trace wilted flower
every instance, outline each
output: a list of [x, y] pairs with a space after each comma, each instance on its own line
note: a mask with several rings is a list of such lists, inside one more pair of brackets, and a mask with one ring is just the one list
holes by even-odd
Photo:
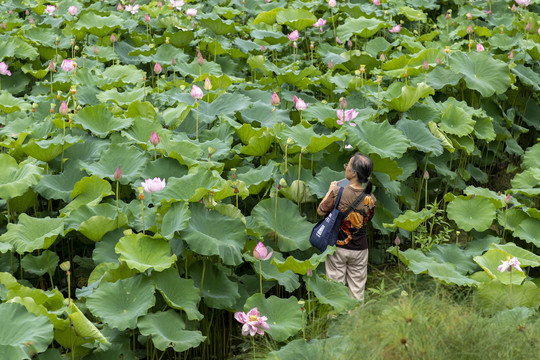
[[512, 267], [521, 272], [523, 272], [523, 271], [520, 267], [520, 262], [515, 256], [507, 261], [502, 261], [501, 259], [502, 264], [497, 267], [497, 270], [501, 272], [501, 273], [506, 271], [511, 272]]
[[477, 52], [481, 52], [485, 50], [482, 44], [480, 43], [479, 42], [476, 46], [476, 50]]
[[290, 42], [291, 41], [297, 41], [299, 38], [299, 31], [297, 30], [295, 30], [288, 35], [287, 36]]
[[70, 6], [68, 9], [68, 13], [73, 16], [75, 16], [78, 10], [77, 7], [73, 6]]
[[335, 39], [338, 44], [343, 44], [343, 43], [339, 38], [337, 35]]
[[61, 65], [62, 70], [63, 70], [66, 72], [74, 70], [76, 66], [74, 60], [70, 59], [64, 59]]
[[64, 116], [65, 116], [69, 113], [69, 109], [65, 101], [62, 101], [62, 102], [59, 108], [59, 113]]
[[395, 26], [390, 29], [389, 32], [394, 33], [399, 33], [401, 30], [401, 24], [399, 24]]
[[176, 10], [181, 10], [181, 7], [186, 3], [182, 0], [170, 0], [170, 3], [171, 7], [176, 8]]
[[210, 80], [209, 77], [206, 77], [204, 84], [204, 89], [208, 91], [212, 89], [212, 85]]
[[154, 132], [156, 131], [152, 131], [150, 138], [150, 142], [152, 145], [157, 146], [159, 144], [160, 140], [159, 136]]
[[122, 172], [120, 166], [119, 166], [114, 173], [114, 179], [117, 181], [121, 180], [122, 176]]
[[275, 92], [273, 92], [271, 99], [271, 104], [275, 107], [277, 107], [280, 103], [280, 99], [277, 93]]
[[380, 2], [380, 0], [372, 0], [372, 2], [373, 4], [378, 6], [378, 5], [382, 4]]
[[259, 241], [253, 251], [253, 255], [256, 259], [261, 260], [266, 260], [270, 259], [273, 253], [273, 249], [270, 253], [268, 253], [268, 249], [265, 247], [263, 243]]
[[321, 18], [319, 18], [316, 23], [313, 24], [314, 27], [319, 27], [321, 32], [323, 31], [322, 27], [327, 23], [327, 21]]
[[162, 72], [162, 68], [160, 64], [157, 61], [154, 67], [154, 71], [156, 74], [160, 74]]
[[197, 15], [198, 10], [194, 8], [190, 8], [186, 10], [186, 15], [191, 16], [193, 17]]
[[193, 84], [191, 91], [191, 95], [195, 100], [199, 100], [203, 98], [204, 95], [203, 92], [198, 86], [194, 85]]
[[239, 322], [243, 324], [242, 330], [242, 334], [245, 336], [250, 335], [255, 337], [255, 334], [264, 335], [264, 330], [270, 330], [270, 326], [266, 322], [268, 317], [260, 315], [256, 306], [255, 308], [251, 309], [247, 314], [243, 312], [236, 312], [233, 317]]
[[48, 15], [53, 16], [54, 13], [56, 9], [57, 8], [53, 5], [47, 5], [45, 11], [45, 13], [50, 14]]
[[298, 111], [306, 110], [309, 103], [306, 104], [302, 99], [298, 98], [297, 99], [295, 106]]
[[0, 75], [4, 75], [11, 76], [11, 72], [8, 70], [8, 66], [4, 61], [0, 62]]
[[145, 182], [141, 182], [142, 187], [143, 187], [145, 192], [150, 193], [154, 192], [161, 191], [166, 185], [165, 179], [161, 180], [161, 179], [157, 177], [153, 179], [145, 179]]

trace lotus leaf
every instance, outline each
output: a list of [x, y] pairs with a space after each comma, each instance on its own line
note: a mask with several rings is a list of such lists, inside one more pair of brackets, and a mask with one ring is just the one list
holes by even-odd
[[475, 299], [478, 305], [482, 307], [486, 311], [493, 313], [502, 310], [518, 306], [522, 306], [532, 308], [537, 308], [540, 304], [540, 290], [532, 281], [527, 281], [521, 285], [514, 284], [510, 289], [510, 285], [506, 285], [495, 279], [487, 283], [481, 283], [478, 287]]
[[448, 218], [455, 221], [458, 226], [465, 231], [469, 231], [473, 228], [478, 231], [483, 231], [488, 229], [492, 224], [496, 214], [495, 206], [489, 199], [477, 196], [472, 199], [467, 199], [457, 198], [448, 203], [447, 210]]
[[97, 98], [100, 102], [105, 103], [108, 101], [113, 101], [117, 104], [121, 106], [128, 105], [136, 101], [142, 101], [144, 97], [145, 90], [139, 86], [128, 91], [120, 92], [116, 89], [111, 89], [101, 92], [97, 96]]
[[515, 236], [536, 246], [540, 246], [540, 241], [538, 237], [540, 230], [540, 220], [530, 216], [521, 210], [516, 208], [513, 208], [506, 210], [506, 214], [500, 213], [498, 219], [499, 224], [512, 231]]
[[93, 289], [97, 287], [101, 282], [115, 282], [120, 279], [126, 279], [131, 277], [138, 272], [129, 268], [125, 262], [113, 262], [104, 262], [95, 267], [88, 279], [88, 284], [94, 285], [89, 289], [91, 293], [84, 295], [87, 296], [92, 293]]
[[[44, 316], [37, 316], [26, 311], [25, 307], [16, 303], [4, 303], [0, 305], [0, 315], [2, 319], [2, 330], [0, 334], [2, 341], [0, 345], [0, 353], [7, 359], [30, 359], [33, 353], [39, 353], [45, 351], [53, 339], [53, 327], [48, 318]], [[28, 348], [29, 343], [32, 347]]]
[[182, 201], [183, 202], [175, 202], [168, 206], [167, 207], [163, 206], [160, 211], [163, 215], [164, 213], [161, 230], [161, 235], [170, 241], [176, 233], [187, 228], [191, 217], [191, 214], [187, 203]]
[[388, 24], [375, 18], [367, 18], [363, 17], [355, 18], [347, 17], [343, 24], [337, 27], [337, 36], [342, 40], [340, 41], [345, 41], [351, 38], [353, 34], [364, 38], [368, 38], [374, 35], [380, 29], [386, 27]]
[[410, 232], [415, 231], [420, 224], [428, 219], [434, 215], [428, 210], [424, 208], [419, 212], [415, 212], [411, 210], [407, 210], [406, 212], [395, 219], [392, 224], [384, 224], [385, 227], [394, 228], [398, 227]]
[[153, 272], [151, 277], [154, 282], [155, 286], [160, 292], [169, 306], [176, 309], [185, 311], [189, 320], [200, 320], [204, 317], [198, 310], [197, 306], [201, 298], [199, 288], [195, 287], [194, 283], [192, 279], [184, 279], [179, 276], [177, 270], [171, 268], [160, 272]]
[[260, 314], [267, 317], [267, 323], [271, 328], [266, 332], [276, 341], [284, 341], [296, 334], [302, 329], [302, 315], [301, 308], [298, 304], [298, 299], [294, 297], [286, 299], [279, 298], [275, 296], [271, 296], [266, 299], [263, 295], [258, 293], [248, 298], [244, 307], [244, 311], [247, 312], [256, 306]]
[[280, 272], [292, 270], [295, 274], [306, 275], [309, 269], [313, 271], [318, 267], [320, 263], [325, 261], [327, 256], [334, 253], [336, 249], [335, 247], [328, 247], [323, 253], [319, 254], [313, 254], [309, 259], [301, 261], [296, 259], [292, 256], [288, 256], [284, 262], [282, 258], [273, 257], [271, 261], [277, 268]]
[[20, 254], [40, 249], [47, 249], [53, 244], [58, 235], [62, 234], [64, 230], [64, 220], [61, 218], [38, 218], [30, 217], [24, 213], [19, 216], [19, 222], [16, 224], [8, 224], [8, 228], [7, 232], [0, 236], [0, 242], [6, 242], [13, 245], [16, 251]]
[[114, 117], [104, 104], [85, 107], [75, 115], [73, 120], [75, 124], [80, 124], [85, 130], [89, 130], [95, 135], [101, 138], [105, 138], [110, 132], [124, 129], [132, 125], [133, 120], [129, 118], [122, 118]]
[[132, 234], [125, 236], [120, 239], [115, 247], [115, 252], [119, 254], [119, 260], [125, 262], [129, 268], [143, 272], [149, 269], [153, 269], [158, 272], [170, 268], [177, 260], [176, 255], [172, 254], [171, 248], [168, 242], [159, 235], [152, 237], [140, 233], [138, 234]]
[[396, 110], [402, 112], [404, 112], [411, 108], [418, 100], [429, 95], [434, 95], [434, 89], [424, 83], [420, 83], [415, 87], [406, 85], [404, 86], [398, 83], [394, 83], [387, 91], [385, 94], [385, 102], [387, 102], [390, 110]]
[[272, 175], [275, 171], [276, 163], [272, 161], [265, 165], [257, 168], [247, 167], [239, 168], [237, 172], [237, 178], [245, 183], [249, 190], [250, 194], [259, 194], [264, 188], [271, 180]]
[[510, 284], [511, 281], [514, 284], [521, 284], [525, 278], [525, 274], [511, 267], [511, 273], [506, 271], [500, 272], [497, 268], [504, 261], [509, 260], [510, 254], [501, 249], [495, 248], [491, 248], [481, 256], [474, 257], [474, 261], [483, 268], [485, 272], [493, 279], [497, 279], [504, 284]]
[[6, 91], [0, 91], [0, 108], [4, 113], [9, 114], [15, 112], [22, 111], [26, 111], [30, 109], [31, 105], [27, 103], [23, 100], [19, 98], [12, 96], [10, 92]]
[[441, 155], [443, 151], [443, 147], [441, 141], [433, 135], [431, 133], [426, 125], [422, 122], [418, 120], [412, 120], [402, 119], [396, 124], [396, 128], [400, 129], [411, 142], [411, 147], [420, 151], [437, 156]]
[[41, 276], [48, 272], [53, 275], [59, 262], [59, 258], [56, 253], [48, 250], [44, 250], [40, 255], [35, 256], [31, 254], [28, 254], [23, 257], [21, 264], [24, 270], [31, 273]]
[[331, 306], [339, 313], [344, 312], [353, 308], [358, 305], [358, 301], [349, 297], [349, 291], [346, 286], [338, 282], [325, 280], [321, 276], [315, 275], [308, 279], [308, 277], [304, 276], [305, 283], [307, 284], [308, 291], [313, 291], [318, 301], [323, 304], [327, 304]]
[[85, 175], [85, 173], [76, 167], [66, 167], [63, 172], [57, 175], [56, 174], [44, 175], [42, 179], [34, 187], [37, 192], [46, 199], [60, 199], [68, 203], [71, 199], [71, 193], [76, 183], [82, 179]]
[[222, 265], [216, 265], [209, 261], [204, 260], [192, 264], [188, 272], [195, 284], [199, 289], [206, 305], [216, 309], [223, 309], [232, 307], [240, 296], [238, 283], [231, 280], [226, 274]]
[[295, 141], [294, 148], [289, 149], [291, 154], [302, 149], [298, 147], [303, 147], [310, 153], [315, 153], [324, 149], [333, 143], [341, 140], [339, 137], [335, 136], [320, 135], [316, 133], [313, 128], [307, 128], [300, 124], [293, 127], [288, 127], [281, 131], [279, 135], [283, 143], [286, 142], [287, 138], [291, 138]]
[[165, 351], [168, 347], [172, 347], [177, 352], [183, 352], [191, 348], [197, 347], [207, 338], [202, 335], [200, 331], [191, 331], [185, 330], [185, 324], [181, 317], [174, 310], [166, 310], [168, 311], [148, 314], [140, 318], [137, 322], [138, 327], [142, 335], [151, 336], [152, 341], [156, 348], [160, 350]]
[[132, 329], [136, 327], [137, 318], [147, 313], [148, 309], [155, 304], [154, 289], [153, 284], [146, 278], [141, 275], [136, 275], [133, 277], [116, 281], [115, 283], [103, 282], [100, 285], [92, 294], [88, 296], [86, 304], [88, 308], [94, 315], [99, 317], [110, 326], [119, 330]]
[[497, 209], [507, 206], [505, 204], [505, 196], [496, 194], [494, 191], [484, 188], [476, 187], [472, 186], [468, 186], [463, 192], [467, 195], [477, 195], [490, 200]]
[[89, 177], [85, 177], [76, 183], [71, 194], [72, 201], [60, 211], [67, 214], [81, 206], [86, 205], [91, 207], [100, 203], [104, 196], [113, 195], [110, 183], [102, 179], [95, 175]]
[[76, 230], [94, 242], [100, 241], [105, 234], [118, 228], [124, 227], [128, 222], [126, 215], [121, 213], [117, 214], [115, 206], [108, 204], [98, 204], [98, 205], [91, 207], [83, 205], [72, 211], [66, 219], [64, 225], [66, 233], [72, 230]]
[[534, 168], [532, 167], [540, 168], [540, 143], [538, 143], [528, 148], [523, 156], [522, 167], [525, 169]]
[[23, 195], [31, 187], [37, 184], [41, 178], [42, 169], [35, 164], [35, 160], [29, 159], [18, 164], [17, 161], [12, 157], [4, 153], [0, 155], [0, 167], [2, 170], [0, 173], [0, 198], [5, 199], [11, 199], [15, 197]]
[[91, 338], [100, 342], [104, 344], [108, 343], [107, 339], [103, 335], [95, 326], [92, 322], [89, 321], [86, 317], [70, 299], [68, 304], [70, 313], [69, 316], [72, 322], [74, 328], [78, 336]]
[[396, 129], [386, 121], [380, 123], [376, 123], [368, 121], [361, 121], [357, 126], [350, 129], [349, 132], [348, 141], [355, 147], [364, 153], [369, 155], [373, 153], [377, 154], [382, 158], [392, 158], [390, 159], [400, 158], [406, 151], [410, 144], [410, 142], [403, 134], [400, 130]]
[[296, 9], [290, 8], [288, 9], [283, 9], [276, 14], [276, 22], [281, 25], [286, 25], [292, 29], [301, 31], [308, 27], [312, 26], [317, 20], [317, 19], [312, 12], [304, 9]]
[[101, 241], [97, 242], [94, 249], [92, 253], [92, 260], [96, 266], [102, 263], [119, 263], [118, 259], [119, 255], [115, 253], [115, 247], [121, 237], [123, 237], [123, 229], [118, 229], [108, 233], [103, 237]]
[[498, 249], [503, 251], [509, 254], [510, 256], [518, 258], [520, 262], [521, 266], [528, 266], [535, 267], [540, 266], [540, 256], [537, 255], [523, 248], [518, 246], [515, 243], [509, 242], [505, 244], [500, 244], [494, 243], [490, 244], [490, 249]]
[[218, 255], [226, 265], [239, 265], [242, 261], [242, 252], [247, 237], [245, 227], [241, 220], [228, 217], [214, 211], [209, 211], [203, 206], [199, 204], [192, 204], [191, 209], [191, 217], [188, 228], [182, 231], [182, 238], [185, 240], [192, 250], [199, 254], [207, 256]]
[[332, 181], [336, 181], [343, 177], [344, 175], [343, 171], [335, 171], [327, 167], [325, 167], [317, 173], [317, 176], [313, 177], [307, 184], [311, 192], [319, 198], [323, 198], [327, 192]]

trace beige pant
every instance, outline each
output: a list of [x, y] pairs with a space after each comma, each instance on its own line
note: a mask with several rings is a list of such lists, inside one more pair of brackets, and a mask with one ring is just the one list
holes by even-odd
[[326, 262], [325, 262], [327, 278], [348, 285], [350, 297], [360, 301], [364, 301], [364, 290], [367, 277], [368, 249], [364, 250], [351, 250], [338, 247], [334, 254], [327, 256]]

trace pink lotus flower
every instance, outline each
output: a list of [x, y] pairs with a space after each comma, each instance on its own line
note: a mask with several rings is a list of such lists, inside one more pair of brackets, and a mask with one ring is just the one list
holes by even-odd
[[502, 261], [501, 259], [502, 264], [497, 267], [497, 270], [501, 272], [501, 273], [506, 271], [511, 272], [512, 267], [521, 272], [523, 272], [523, 271], [520, 267], [520, 263], [518, 259], [514, 257], [507, 261]]
[[150, 138], [150, 142], [152, 145], [157, 146], [159, 144], [160, 140], [159, 136], [154, 132], [156, 131], [152, 131]]
[[156, 74], [160, 74], [162, 72], [162, 68], [160, 64], [157, 61], [154, 67], [154, 71]]
[[157, 177], [153, 179], [145, 179], [145, 181], [141, 182], [142, 188], [143, 187], [145, 192], [149, 193], [161, 191], [166, 185], [165, 179], [161, 180], [161, 179]]
[[253, 255], [256, 259], [261, 260], [266, 260], [270, 259], [273, 253], [273, 249], [269, 254], [267, 249], [262, 242], [259, 241], [253, 251]]
[[8, 69], [8, 65], [4, 62], [0, 62], [0, 75], [4, 75], [11, 76], [11, 72]]
[[423, 65], [423, 69], [424, 71], [428, 71], [429, 69], [429, 65], [427, 61], [428, 60], [424, 60]]
[[337, 5], [336, 0], [329, 0], [328, 3], [329, 6], [333, 8], [334, 7]]
[[394, 33], [399, 33], [401, 30], [401, 24], [399, 24], [395, 26], [390, 29], [389, 32]]
[[295, 104], [296, 109], [299, 111], [301, 111], [306, 110], [309, 104], [309, 103], [306, 104], [302, 99], [298, 98]]
[[[351, 109], [346, 111], [342, 109], [338, 109], [340, 110], [337, 110], [337, 118], [338, 116], [337, 124], [342, 125], [345, 123], [343, 122], [348, 122], [356, 118], [359, 114], [355, 109]], [[356, 124], [352, 123], [351, 122], [351, 126], [356, 126]]]
[[191, 16], [193, 17], [197, 15], [198, 10], [194, 8], [190, 8], [186, 10], [186, 15]]
[[75, 69], [76, 65], [73, 59], [64, 59], [61, 65], [62, 70], [66, 71], [64, 72], [72, 71]]
[[122, 172], [120, 166], [116, 169], [116, 170], [114, 174], [114, 179], [118, 181], [121, 180], [122, 176]]
[[96, 56], [99, 52], [99, 50], [97, 46], [94, 46], [93, 52]]
[[112, 43], [116, 42], [116, 38], [113, 32], [110, 37], [111, 43]]
[[140, 5], [139, 7], [138, 3], [137, 5], [126, 5], [125, 10], [131, 13], [131, 14], [135, 14], [138, 13]]
[[45, 11], [45, 13], [50, 14], [48, 15], [53, 16], [54, 13], [56, 9], [57, 8], [53, 5], [47, 5]]
[[474, 31], [472, 27], [472, 25], [469, 25], [467, 28], [467, 32], [468, 34], [472, 34]]
[[161, 0], [159, 0], [157, 5], [159, 9], [160, 8], [163, 6], [163, 5]]
[[65, 101], [62, 101], [62, 102], [59, 108], [59, 113], [64, 116], [65, 116], [69, 113], [69, 109]]
[[148, 22], [149, 24], [150, 20], [149, 14], [145, 14], [144, 20], [147, 24]]
[[271, 104], [275, 107], [279, 105], [280, 103], [280, 99], [277, 93], [275, 92], [273, 92], [271, 100]]
[[476, 50], [477, 52], [481, 52], [485, 50], [482, 44], [478, 43], [476, 46]]
[[117, 6], [117, 10], [121, 12], [122, 10], [123, 12], [123, 7], [121, 3], [119, 2]]
[[293, 102], [296, 106], [297, 100], [298, 102], [298, 97], [297, 96], [293, 94]]
[[327, 23], [327, 21], [321, 18], [319, 18], [316, 23], [313, 24], [314, 27], [319, 27], [321, 32], [323, 31], [322, 27]]
[[291, 41], [297, 41], [299, 38], [299, 31], [297, 30], [295, 30], [288, 35], [287, 36], [290, 42]]
[[68, 13], [73, 16], [75, 16], [78, 10], [77, 7], [73, 6], [70, 6], [68, 9]]
[[264, 330], [270, 330], [270, 326], [266, 322], [268, 317], [260, 315], [256, 306], [255, 308], [251, 309], [247, 314], [243, 312], [237, 312], [233, 315], [237, 321], [243, 324], [242, 329], [242, 334], [245, 336], [250, 335], [255, 337], [255, 334], [264, 335]]
[[203, 92], [198, 86], [194, 85], [193, 84], [191, 91], [191, 95], [196, 101], [202, 99], [204, 95]]
[[377, 6], [379, 6], [381, 4], [380, 1], [381, 0], [372, 0], [372, 3]]
[[530, 1], [531, 0], [515, 0], [516, 3], [525, 7], [527, 7], [529, 5]]
[[[512, 49], [508, 56], [508, 59], [513, 59], [514, 55], [514, 53]], [[539, 30], [540, 32], [540, 27]]]
[[182, 0], [170, 0], [170, 6], [174, 8], [176, 8], [176, 10], [181, 10], [181, 7], [186, 3]]

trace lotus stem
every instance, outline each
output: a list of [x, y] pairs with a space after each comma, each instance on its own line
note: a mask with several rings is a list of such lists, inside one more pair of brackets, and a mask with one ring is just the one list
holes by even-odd
[[203, 266], [201, 280], [200, 290], [200, 294], [201, 296], [202, 292], [204, 281], [205, 272], [206, 264], [203, 256], [202, 263], [203, 261]]
[[48, 269], [48, 272], [51, 283], [51, 288], [54, 288], [54, 286], [52, 274], [50, 267], [49, 252], [47, 251], [46, 253]]
[[253, 335], [251, 338], [253, 357], [254, 360], [256, 359], [255, 354], [255, 343]]
[[64, 156], [65, 138], [65, 133], [66, 131], [65, 126], [65, 122], [63, 118], [62, 117], [63, 133], [62, 149], [61, 160], [61, 168], [60, 172], [63, 172], [63, 160]]
[[117, 179], [116, 184], [116, 209], [117, 219], [116, 217], [117, 229], [119, 226], [119, 182]]
[[51, 92], [51, 96], [53, 96], [53, 84], [52, 75], [52, 71], [50, 71], [50, 76]]
[[284, 158], [285, 162], [285, 169], [284, 173], [288, 172], [287, 171], [287, 161], [288, 163], [287, 158], [288, 146], [289, 146], [287, 142], [285, 149], [285, 154]]
[[7, 215], [7, 222], [9, 225], [11, 217], [10, 216], [9, 200], [10, 199], [6, 199]]
[[154, 160], [157, 160], [157, 154], [156, 145], [154, 145], [154, 153], [155, 157], [154, 155]]
[[198, 140], [198, 136], [199, 120], [199, 104], [197, 101], [197, 105], [196, 122], [196, 140]]
[[145, 230], [144, 213], [144, 201], [145, 200], [141, 199], [141, 203], [142, 217], [142, 223], [143, 235], [145, 235]]
[[[311, 309], [311, 302], [310, 298], [311, 300], [310, 293], [310, 281], [311, 277], [308, 277], [308, 281], [307, 294], [308, 299], [309, 309]], [[314, 319], [314, 315], [312, 315], [312, 320]], [[309, 320], [309, 312], [308, 314], [308, 322]]]
[[276, 189], [275, 200], [275, 204], [274, 223], [274, 235], [275, 245], [277, 249], [277, 217], [278, 199], [279, 189]]
[[262, 283], [262, 262], [263, 261], [259, 260], [259, 266], [260, 288], [260, 293], [263, 294]]
[[505, 242], [505, 232], [507, 224], [507, 216], [508, 206], [506, 203], [505, 208], [505, 220], [504, 224], [502, 238], [504, 244]]
[[301, 175], [302, 159], [302, 150], [299, 155], [299, 163], [298, 174], [297, 193], [297, 201], [300, 213], [301, 213], [301, 201], [299, 192], [300, 180]]

